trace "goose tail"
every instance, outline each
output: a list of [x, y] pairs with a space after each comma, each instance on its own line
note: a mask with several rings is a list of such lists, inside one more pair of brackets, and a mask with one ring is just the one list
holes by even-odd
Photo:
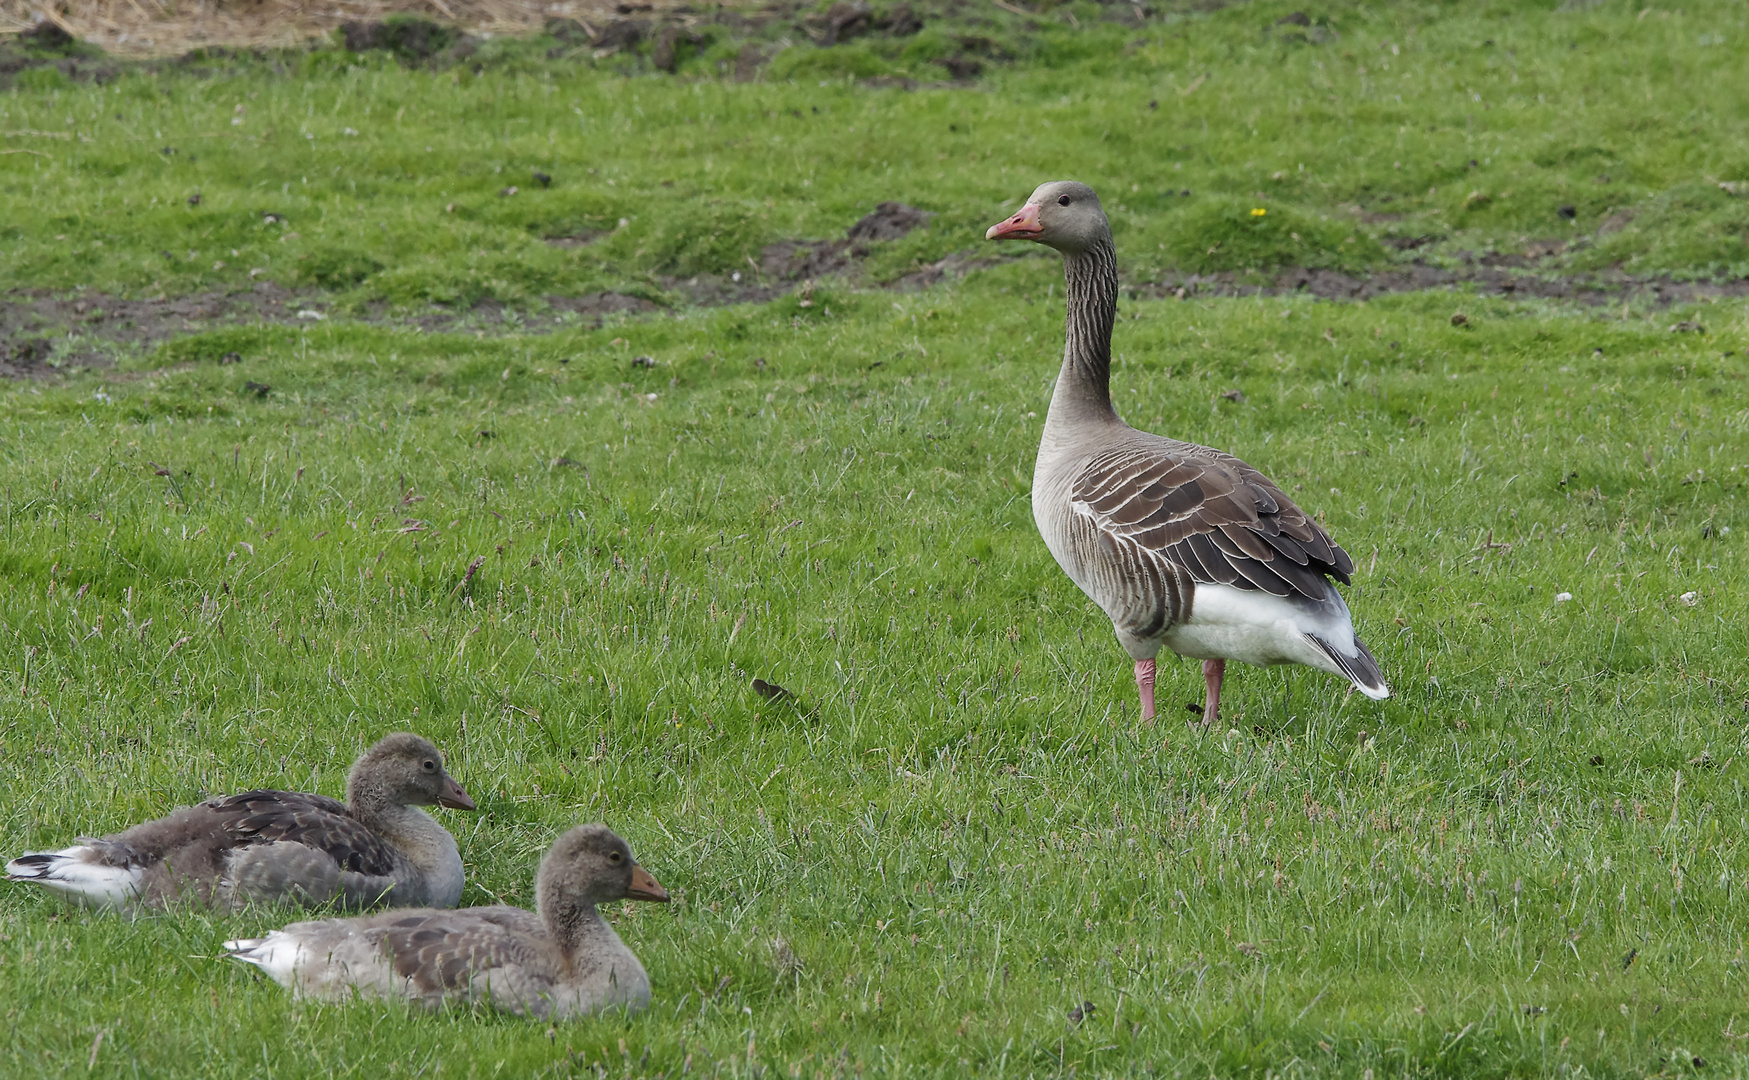
[[245, 938], [228, 940], [223, 943], [223, 947], [232, 959], [259, 966], [264, 962], [263, 947], [267, 944], [268, 938]]
[[1320, 649], [1361, 692], [1372, 700], [1382, 700], [1390, 697], [1390, 691], [1376, 659], [1367, 648], [1357, 637], [1352, 639], [1353, 653], [1345, 653], [1330, 642], [1315, 634], [1309, 634], [1310, 638]]
[[57, 851], [25, 853], [6, 864], [5, 873], [8, 880], [29, 882], [40, 885], [78, 903], [101, 908], [122, 908], [138, 895], [141, 871], [138, 867], [105, 865], [96, 849], [86, 845], [78, 845]]
[[272, 931], [265, 937], [227, 940], [223, 945], [231, 958], [257, 967], [278, 983], [288, 986], [293, 985], [298, 966], [303, 957], [303, 951], [297, 941], [282, 931]]

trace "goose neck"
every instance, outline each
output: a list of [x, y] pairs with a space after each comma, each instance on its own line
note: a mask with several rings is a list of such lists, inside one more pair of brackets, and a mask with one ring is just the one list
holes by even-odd
[[589, 942], [599, 939], [604, 940], [615, 936], [593, 903], [572, 897], [567, 897], [550, 893], [538, 899], [539, 912], [555, 945], [569, 968], [580, 952], [587, 951]]
[[1109, 390], [1112, 333], [1118, 298], [1118, 277], [1114, 246], [1107, 236], [1086, 250], [1065, 253], [1066, 311], [1065, 352], [1060, 376], [1052, 398], [1051, 413], [1054, 419], [1089, 422], [1116, 421]]
[[356, 801], [352, 807], [354, 816], [373, 831], [390, 841], [414, 866], [428, 874], [446, 868], [450, 862], [460, 862], [453, 836], [428, 814], [419, 808], [393, 802], [366, 799]]

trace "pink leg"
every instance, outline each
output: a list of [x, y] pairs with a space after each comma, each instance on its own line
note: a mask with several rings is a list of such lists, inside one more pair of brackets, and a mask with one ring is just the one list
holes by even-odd
[[1136, 681], [1141, 701], [1142, 720], [1146, 721], [1155, 718], [1155, 698], [1154, 694], [1156, 669], [1156, 661], [1151, 658], [1136, 661], [1134, 668]]
[[1202, 723], [1205, 729], [1212, 727], [1217, 719], [1220, 692], [1224, 674], [1225, 661], [1218, 659], [1204, 661], [1203, 668], [1205, 678], [1207, 694]]

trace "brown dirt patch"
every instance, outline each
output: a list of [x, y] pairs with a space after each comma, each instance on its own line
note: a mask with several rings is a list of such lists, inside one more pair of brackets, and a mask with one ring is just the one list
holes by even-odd
[[1285, 268], [1263, 281], [1241, 273], [1177, 276], [1129, 287], [1135, 294], [1145, 296], [1211, 297], [1304, 294], [1332, 300], [1365, 300], [1388, 293], [1469, 288], [1479, 295], [1562, 300], [1594, 305], [1631, 301], [1661, 306], [1705, 300], [1749, 296], [1749, 278], [1718, 281], [1683, 281], [1665, 276], [1638, 277], [1618, 272], [1567, 275], [1520, 272], [1519, 268], [1534, 265], [1534, 258], [1513, 256], [1486, 256], [1458, 268], [1437, 267], [1419, 262], [1362, 277], [1325, 269]]
[[[306, 325], [327, 319], [334, 298], [317, 290], [293, 291], [265, 279], [246, 289], [207, 292], [176, 298], [127, 298], [92, 292], [61, 295], [39, 290], [20, 290], [0, 296], [0, 378], [43, 378], [67, 369], [111, 366], [118, 351], [144, 351], [168, 340], [224, 326], [259, 324]], [[751, 273], [662, 280], [663, 290], [686, 304], [702, 306], [768, 302], [804, 282], [825, 278], [860, 279], [860, 263], [870, 252], [869, 244], [903, 237], [935, 215], [898, 202], [885, 202], [851, 226], [843, 240], [785, 241], [766, 246]], [[414, 327], [427, 332], [537, 332], [592, 319], [597, 327], [609, 316], [651, 314], [664, 307], [648, 297], [609, 291], [543, 297], [547, 311], [531, 316], [494, 300], [463, 308], [432, 307], [417, 313], [393, 312], [379, 305], [356, 316], [364, 321]], [[899, 288], [913, 288], [974, 265], [953, 257], [897, 283]], [[587, 244], [594, 236], [549, 239], [560, 244]]]
[[[64, 295], [24, 289], [0, 296], [0, 378], [46, 378], [71, 369], [112, 367], [118, 352], [141, 352], [173, 339], [226, 326], [257, 325], [308, 325], [328, 319], [332, 298], [316, 292], [293, 292], [264, 281], [247, 290], [206, 292], [178, 298], [127, 298], [92, 292]], [[496, 332], [550, 328], [581, 316], [594, 318], [598, 326], [606, 315], [647, 314], [663, 309], [647, 298], [612, 292], [593, 292], [572, 296], [546, 297], [552, 315], [542, 320], [523, 320], [502, 303], [486, 302], [467, 309], [432, 308], [419, 314], [391, 314], [380, 308], [362, 313], [361, 321], [409, 326], [430, 332], [492, 329]]]
[[[317, 291], [296, 292], [264, 280], [249, 288], [170, 298], [125, 298], [87, 292], [69, 295], [23, 290], [0, 296], [0, 378], [48, 378], [72, 368], [111, 367], [118, 352], [143, 351], [169, 340], [228, 325], [306, 325], [328, 318], [334, 298]], [[1535, 272], [1536, 261], [1559, 254], [1559, 245], [1535, 245], [1523, 255], [1466, 256], [1458, 267], [1437, 267], [1419, 262], [1365, 276], [1291, 267], [1264, 277], [1234, 273], [1176, 276], [1125, 286], [1130, 295], [1159, 298], [1307, 295], [1329, 300], [1362, 300], [1397, 292], [1467, 289], [1482, 295], [1559, 300], [1591, 305], [1629, 301], [1663, 306], [1711, 299], [1749, 297], [1749, 279], [1689, 281], [1614, 273], [1567, 275]], [[901, 238], [932, 219], [932, 213], [889, 201], [853, 224], [839, 240], [785, 240], [767, 246], [746, 273], [663, 279], [660, 286], [674, 300], [693, 307], [769, 302], [811, 282], [835, 280], [853, 287], [864, 285], [862, 265], [873, 244]], [[591, 319], [598, 328], [608, 317], [649, 315], [665, 308], [648, 297], [608, 291], [544, 297], [546, 310], [535, 315], [492, 300], [466, 308], [432, 307], [420, 312], [391, 312], [382, 305], [345, 317], [433, 332], [514, 333], [547, 332]], [[982, 246], [964, 249], [882, 286], [895, 291], [915, 291], [1023, 256]], [[594, 237], [574, 237], [548, 242], [585, 243]]]
[[[399, 13], [421, 15], [475, 34], [532, 34], [553, 17], [580, 19], [595, 25], [609, 24], [631, 5], [608, 0], [566, 0], [557, 4], [527, 0], [337, 0], [317, 5], [298, 0], [196, 0], [169, 5], [125, 0], [62, 0], [52, 5], [33, 0], [0, 0], [0, 33], [29, 30], [45, 20], [68, 34], [118, 55], [138, 57], [177, 55], [201, 47], [289, 47], [332, 33], [346, 23], [369, 24]], [[677, 12], [692, 10], [677, 0], [649, 0], [634, 5], [645, 12]]]
[[[0, 297], [0, 376], [15, 378], [48, 377], [62, 369], [112, 366], [118, 347], [144, 347], [218, 325], [299, 320], [299, 311], [310, 310], [300, 298], [270, 283], [261, 283], [252, 290], [233, 293], [211, 292], [175, 298], [131, 299], [90, 292], [67, 296], [38, 291], [18, 291]], [[320, 299], [311, 297], [306, 303], [322, 307]]]
[[[695, 305], [706, 306], [767, 301], [788, 293], [798, 283], [836, 277], [852, 284], [862, 284], [862, 262], [871, 252], [870, 244], [901, 238], [932, 220], [935, 214], [897, 202], [884, 202], [848, 228], [844, 238], [828, 240], [784, 240], [765, 246], [751, 273], [736, 272], [727, 277], [709, 275], [664, 281], [664, 286]], [[894, 288], [916, 288], [915, 274], [888, 285]], [[958, 266], [962, 260], [952, 255], [937, 266]], [[937, 269], [929, 281], [937, 280], [949, 270]]]

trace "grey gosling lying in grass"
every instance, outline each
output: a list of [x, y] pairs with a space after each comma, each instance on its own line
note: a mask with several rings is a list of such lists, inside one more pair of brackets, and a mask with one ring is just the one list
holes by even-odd
[[121, 909], [184, 902], [226, 909], [252, 902], [336, 903], [356, 910], [380, 905], [453, 907], [461, 898], [464, 870], [453, 836], [419, 807], [434, 805], [470, 810], [476, 805], [444, 769], [442, 755], [429, 741], [400, 732], [382, 739], [358, 759], [349, 773], [346, 803], [319, 795], [261, 789], [214, 799], [119, 833], [56, 851], [24, 854], [5, 866], [8, 879], [36, 883], [87, 906]]
[[650, 1003], [650, 984], [643, 966], [601, 916], [597, 905], [623, 899], [667, 902], [670, 896], [633, 858], [625, 841], [601, 824], [578, 826], [561, 836], [541, 862], [535, 885], [538, 914], [508, 906], [390, 912], [371, 916], [296, 923], [261, 938], [226, 942], [232, 957], [257, 966], [297, 996], [341, 1001], [352, 997], [408, 999], [434, 1008], [448, 1002], [483, 1004], [514, 1013], [560, 1021], [619, 1006], [634, 1012]]
[[1156, 657], [1161, 648], [1202, 660], [1208, 696], [1201, 712], [1204, 727], [1215, 723], [1226, 660], [1262, 665], [1299, 663], [1345, 678], [1371, 699], [1390, 696], [1375, 658], [1355, 635], [1349, 610], [1331, 579], [1348, 585], [1354, 562], [1321, 527], [1260, 472], [1228, 453], [1135, 430], [1117, 416], [1109, 391], [1112, 334], [1119, 284], [1112, 234], [1095, 192], [1084, 184], [1062, 181], [1040, 185], [1017, 213], [987, 230], [987, 239], [1026, 239], [1052, 247], [1064, 257], [1067, 311], [1064, 359], [1045, 421], [1032, 490], [1033, 513], [1046, 545], [1070, 578], [1110, 617], [1119, 641], [1134, 660], [1143, 718], [1153, 718]]

